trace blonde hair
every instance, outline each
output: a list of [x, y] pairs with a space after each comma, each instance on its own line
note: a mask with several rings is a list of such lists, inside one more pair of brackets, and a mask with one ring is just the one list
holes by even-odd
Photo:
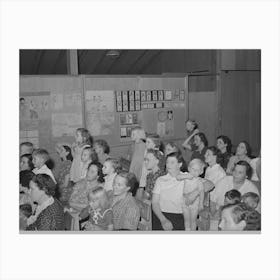
[[189, 167], [193, 167], [191, 166], [198, 165], [202, 171], [205, 166], [205, 163], [201, 160], [196, 158], [192, 160], [189, 162], [188, 168]]
[[133, 128], [131, 133], [133, 132], [137, 134], [135, 135], [137, 135], [139, 139], [144, 140], [146, 139], [146, 134], [143, 128], [139, 127], [134, 127], [136, 128]]

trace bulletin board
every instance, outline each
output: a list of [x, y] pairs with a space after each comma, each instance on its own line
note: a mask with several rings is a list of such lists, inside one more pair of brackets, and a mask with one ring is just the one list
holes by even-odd
[[159, 134], [162, 139], [183, 139], [185, 136], [185, 131], [181, 128], [185, 127], [185, 121], [188, 114], [187, 107], [187, 77], [175, 78], [177, 77], [164, 77], [160, 76], [154, 77], [148, 77], [130, 76], [132, 77], [84, 76], [85, 103], [85, 123], [87, 128], [96, 139], [102, 138], [106, 140], [110, 146], [116, 146], [131, 143], [131, 132], [134, 127], [141, 126], [146, 132]]
[[28, 141], [33, 143], [35, 147], [39, 147], [47, 149], [51, 155], [55, 152], [55, 143], [73, 143], [76, 128], [84, 126], [83, 109], [83, 87], [81, 78], [77, 77], [73, 77], [25, 76], [20, 76], [20, 142]]

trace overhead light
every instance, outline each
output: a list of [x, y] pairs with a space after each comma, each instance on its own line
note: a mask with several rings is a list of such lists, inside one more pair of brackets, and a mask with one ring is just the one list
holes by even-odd
[[120, 56], [120, 52], [117, 50], [109, 50], [108, 52], [107, 50], [106, 56], [116, 58]]

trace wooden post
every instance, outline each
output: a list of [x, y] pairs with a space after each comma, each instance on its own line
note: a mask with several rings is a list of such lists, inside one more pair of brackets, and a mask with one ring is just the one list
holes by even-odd
[[70, 75], [78, 75], [78, 59], [77, 50], [71, 49], [66, 51], [67, 55], [67, 74]]

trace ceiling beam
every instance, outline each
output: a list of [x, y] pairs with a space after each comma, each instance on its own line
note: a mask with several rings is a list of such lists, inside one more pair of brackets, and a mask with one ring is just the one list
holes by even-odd
[[75, 49], [69, 49], [71, 50], [66, 50], [67, 60], [67, 74], [70, 75], [78, 75], [78, 61], [77, 50]]
[[37, 50], [36, 53], [34, 67], [33, 74], [39, 74], [39, 71], [42, 60], [45, 53], [45, 51], [43, 50]]
[[139, 72], [139, 74], [143, 74], [143, 72], [156, 58], [160, 55], [162, 51], [160, 50], [156, 52], [149, 60], [142, 68]]

